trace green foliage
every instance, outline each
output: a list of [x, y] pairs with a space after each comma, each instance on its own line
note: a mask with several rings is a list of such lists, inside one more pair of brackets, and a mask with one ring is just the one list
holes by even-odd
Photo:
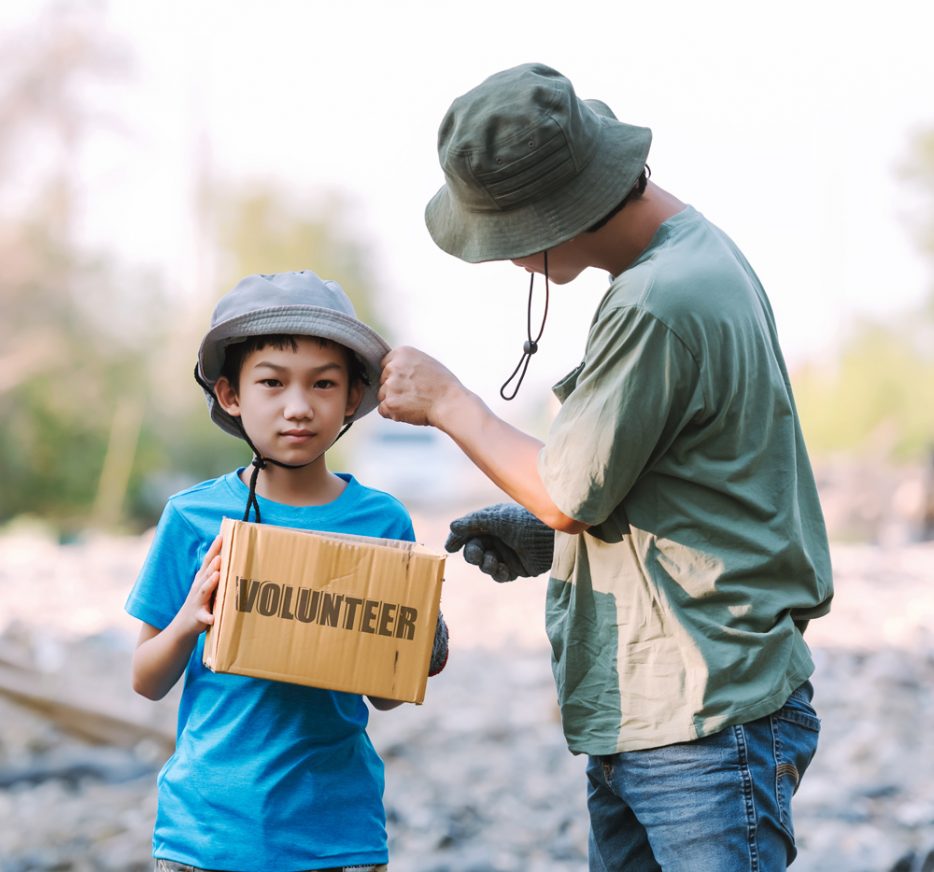
[[[909, 212], [916, 241], [921, 251], [934, 261], [934, 128], [918, 132], [913, 142], [909, 156], [900, 168], [900, 175], [905, 184]], [[934, 291], [931, 296], [932, 309], [930, 313], [934, 318]]]
[[906, 318], [889, 325], [870, 322], [860, 325], [840, 352], [838, 359], [832, 366], [803, 368], [793, 378], [797, 402], [809, 449], [815, 457], [839, 454], [870, 454], [898, 461], [925, 459], [934, 442], [934, 326], [916, 318]]
[[[93, 511], [115, 412], [127, 394], [140, 384], [142, 363], [138, 350], [115, 336], [130, 309], [117, 290], [107, 267], [78, 254], [56, 231], [61, 229], [53, 198], [40, 198], [20, 224], [0, 226], [0, 359], [0, 481], [0, 523], [22, 513], [40, 514], [67, 530], [84, 525]], [[147, 308], [135, 306], [135, 315]]]
[[[216, 299], [205, 300], [190, 319], [167, 316], [178, 309], [156, 281], [122, 280], [105, 258], [96, 263], [42, 231], [52, 223], [38, 219], [7, 230], [6, 243], [0, 235], [0, 256], [15, 251], [5, 262], [21, 261], [28, 266], [20, 275], [8, 268], [0, 272], [2, 315], [0, 338], [8, 352], [0, 357], [0, 474], [0, 523], [24, 513], [40, 515], [67, 532], [86, 526], [149, 525], [157, 519], [168, 494], [250, 462], [247, 445], [219, 430], [209, 419], [203, 394], [191, 376], [197, 349]], [[226, 289], [247, 272], [314, 267], [324, 276], [337, 278], [353, 297], [359, 312], [366, 311], [370, 285], [362, 253], [343, 238], [335, 220], [337, 200], [332, 198], [327, 216], [313, 214], [287, 201], [279, 202], [275, 190], [252, 187], [242, 201], [228, 194], [212, 242], [232, 276], [223, 283]], [[332, 462], [341, 467], [341, 446], [334, 450]]]
[[[101, 42], [94, 18], [51, 17], [42, 33], [23, 36], [1, 53], [0, 120], [0, 206], [16, 206], [0, 210], [0, 423], [0, 525], [22, 513], [41, 516], [68, 534], [89, 526], [139, 528], [156, 522], [168, 494], [250, 462], [248, 447], [211, 424], [203, 395], [192, 375], [197, 349], [217, 299], [245, 274], [308, 268], [342, 283], [361, 315], [375, 325], [368, 302], [374, 289], [362, 243], [354, 229], [349, 204], [337, 193], [327, 191], [308, 201], [289, 196], [274, 185], [254, 184], [236, 188], [221, 180], [202, 183], [198, 217], [207, 263], [219, 263], [219, 273], [196, 301], [172, 299], [160, 279], [137, 273], [123, 277], [109, 251], [93, 257], [74, 241], [79, 202], [75, 152], [97, 112], [86, 109], [74, 80], [114, 69], [112, 47]], [[29, 167], [35, 193], [24, 202], [14, 169], [30, 152], [23, 131], [51, 145], [52, 164]]]
[[359, 233], [355, 231], [355, 222], [351, 203], [337, 191], [320, 192], [318, 197], [299, 198], [275, 184], [254, 182], [231, 191], [228, 184], [218, 184], [208, 198], [210, 213], [216, 216], [216, 243], [222, 255], [219, 294], [233, 286], [241, 278], [250, 274], [310, 269], [323, 278], [337, 280], [353, 302], [357, 316], [381, 333], [385, 333], [385, 326], [373, 302], [376, 283], [371, 271], [371, 258]]
[[[875, 321], [858, 325], [831, 365], [806, 367], [794, 375], [796, 397], [810, 451], [817, 457], [833, 454], [862, 454], [885, 460], [926, 462], [934, 446], [934, 285], [926, 303], [913, 312], [905, 312], [887, 322]], [[934, 128], [919, 133], [911, 145], [910, 154], [901, 169], [906, 204], [919, 248], [934, 264]]]

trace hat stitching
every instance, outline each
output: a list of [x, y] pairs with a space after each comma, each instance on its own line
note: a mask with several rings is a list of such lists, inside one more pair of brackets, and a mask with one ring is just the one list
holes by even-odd
[[[473, 188], [474, 192], [482, 194], [488, 201], [488, 205], [493, 208], [488, 209], [484, 209], [480, 203], [467, 207], [469, 211], [483, 212], [496, 211], [501, 211], [501, 208], [493, 195], [486, 186], [477, 176], [468, 155], [464, 155], [469, 158], [465, 162], [466, 170], [473, 182]], [[466, 193], [470, 194], [470, 188], [468, 188]], [[460, 181], [455, 175], [454, 180]], [[451, 178], [450, 174], [447, 174], [449, 179]]]
[[317, 337], [332, 339], [340, 337], [355, 338], [349, 325], [339, 324], [333, 324], [329, 325], [322, 321], [311, 326], [306, 322], [299, 322], [268, 317], [252, 318], [242, 325], [230, 324], [228, 328], [217, 332], [212, 338], [217, 341], [228, 340], [235, 341], [240, 338], [246, 338], [267, 333], [275, 333], [292, 334], [300, 336]]
[[214, 326], [205, 338], [203, 345], [230, 338], [254, 336], [267, 332], [291, 332], [297, 335], [321, 335], [328, 339], [328, 333], [342, 335], [358, 341], [363, 339], [378, 342], [376, 335], [371, 329], [352, 317], [336, 311], [319, 307], [301, 306], [287, 306], [274, 309], [258, 310], [236, 316]]
[[[299, 336], [319, 336], [324, 339], [339, 340], [367, 350], [383, 346], [376, 336], [359, 328], [367, 326], [348, 318], [345, 322], [322, 314], [307, 312], [301, 313], [306, 317], [294, 321], [296, 313], [277, 312], [260, 315], [253, 313], [241, 315], [217, 325], [205, 338], [205, 351], [210, 351], [209, 346], [213, 343], [231, 344], [238, 339], [270, 333], [289, 333]], [[313, 316], [313, 323], [309, 325], [309, 316]]]
[[489, 179], [487, 186], [497, 202], [503, 205], [515, 205], [528, 198], [526, 192], [530, 186], [548, 185], [547, 178], [553, 176], [554, 187], [560, 186], [568, 175], [562, 169], [569, 164], [573, 164], [573, 157], [567, 148], [566, 138], [561, 136], [559, 131], [536, 147], [534, 154], [524, 155], [504, 166], [502, 170], [484, 173]]
[[341, 322], [367, 327], [351, 315], [336, 309], [319, 306], [296, 304], [279, 306], [259, 308], [242, 313], [213, 325], [210, 331], [212, 333], [240, 321], [255, 319], [272, 319], [283, 315], [310, 316], [323, 316], [329, 319], [335, 318]]
[[[478, 168], [477, 175], [480, 179], [495, 177], [509, 178], [515, 175], [526, 171], [535, 167], [538, 160], [542, 158], [543, 152], [546, 156], [561, 148], [560, 142], [562, 138], [559, 129], [555, 126], [554, 130], [545, 139], [540, 136], [533, 150], [527, 151], [503, 164], [491, 169]], [[521, 143], [528, 142], [529, 133], [524, 136], [517, 137], [514, 142], [503, 143], [503, 151], [507, 150], [507, 145], [511, 148], [521, 148]], [[555, 141], [559, 141], [558, 145], [546, 151]]]

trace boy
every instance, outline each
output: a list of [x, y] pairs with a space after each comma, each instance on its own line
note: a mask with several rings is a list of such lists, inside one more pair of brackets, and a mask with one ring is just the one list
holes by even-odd
[[[378, 334], [356, 319], [352, 305], [338, 284], [306, 271], [246, 277], [218, 303], [199, 351], [196, 377], [204, 390], [212, 419], [225, 431], [244, 439], [255, 453], [251, 475], [243, 468], [170, 497], [126, 609], [143, 622], [132, 666], [134, 690], [150, 699], [160, 699], [185, 673], [175, 752], [160, 772], [158, 810], [153, 842], [157, 870], [235, 870], [239, 872], [318, 870], [385, 870], [387, 861], [382, 763], [366, 734], [368, 708], [358, 695], [208, 671], [202, 664], [204, 630], [213, 623], [212, 598], [219, 580], [220, 523], [223, 517], [254, 513], [257, 521], [293, 527], [413, 540], [412, 522], [403, 506], [390, 495], [363, 487], [350, 475], [329, 472], [325, 453], [348, 425], [375, 407], [380, 360], [390, 349]], [[447, 630], [440, 613], [430, 671], [439, 673], [447, 657]], [[390, 709], [399, 702], [370, 698], [376, 709]]]
[[[823, 518], [768, 300], [750, 265], [729, 238], [692, 208], [647, 179], [650, 130], [619, 122], [603, 102], [579, 99], [567, 78], [543, 64], [527, 64], [495, 74], [452, 103], [439, 129], [438, 150], [446, 181], [425, 210], [429, 231], [440, 248], [469, 262], [507, 259], [529, 272], [564, 285], [590, 266], [610, 274], [611, 283], [593, 318], [582, 362], [553, 389], [562, 404], [544, 443], [507, 425], [439, 362], [414, 349], [395, 349], [384, 362], [380, 412], [391, 419], [440, 427], [518, 504], [495, 505], [454, 521], [447, 545], [499, 581], [550, 572], [546, 618], [564, 730], [571, 752], [587, 754], [591, 870], [739, 871], [784, 869], [796, 854], [790, 800], [815, 752], [820, 724], [810, 703], [813, 663], [802, 634], [808, 621], [829, 611], [833, 583]], [[523, 365], [537, 348], [530, 329]]]

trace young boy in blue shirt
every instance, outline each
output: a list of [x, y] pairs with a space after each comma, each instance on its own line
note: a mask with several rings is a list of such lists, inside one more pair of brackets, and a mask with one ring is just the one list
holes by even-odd
[[[325, 453], [349, 424], [375, 408], [381, 360], [390, 349], [378, 334], [356, 319], [352, 305], [338, 284], [304, 271], [246, 277], [219, 302], [199, 352], [196, 378], [204, 390], [212, 418], [224, 431], [243, 438], [254, 452], [253, 470], [241, 469], [178, 493], [168, 500], [142, 570], [125, 606], [142, 624], [132, 668], [134, 690], [151, 699], [161, 699], [184, 674], [175, 752], [160, 772], [153, 849], [157, 870], [217, 870], [297, 872], [301, 870], [385, 870], [388, 859], [383, 794], [384, 766], [366, 734], [368, 708], [359, 695], [210, 671], [202, 665], [204, 632], [213, 622], [212, 601], [219, 579], [221, 518], [240, 515], [276, 525], [414, 541], [412, 522], [404, 506], [388, 494], [364, 487], [349, 474], [329, 472]], [[440, 613], [429, 674], [440, 672], [447, 658], [447, 631]], [[399, 702], [369, 698], [375, 709], [393, 709]]]

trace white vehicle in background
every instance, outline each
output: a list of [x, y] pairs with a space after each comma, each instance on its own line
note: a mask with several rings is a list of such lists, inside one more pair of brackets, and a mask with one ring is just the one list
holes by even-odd
[[391, 493], [407, 505], [421, 509], [434, 506], [458, 506], [474, 503], [478, 506], [507, 499], [505, 495], [491, 484], [446, 435], [431, 427], [421, 427], [393, 422], [374, 413], [354, 423], [345, 450], [352, 452], [348, 467], [362, 484]]

